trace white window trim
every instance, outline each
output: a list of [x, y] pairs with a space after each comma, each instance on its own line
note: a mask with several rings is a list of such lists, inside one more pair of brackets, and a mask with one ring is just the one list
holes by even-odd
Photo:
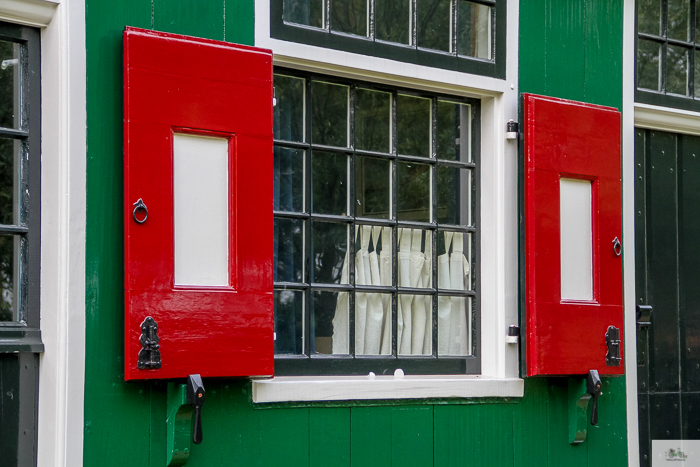
[[401, 380], [383, 376], [370, 380], [366, 377], [281, 377], [253, 381], [253, 402], [277, 402], [305, 400], [408, 399], [442, 397], [523, 397], [524, 386], [519, 377], [518, 345], [505, 343], [509, 325], [518, 325], [518, 199], [517, 143], [505, 140], [506, 121], [518, 119], [518, 44], [519, 0], [507, 0], [507, 51], [505, 80], [407, 63], [270, 38], [270, 0], [255, 1], [255, 46], [273, 50], [273, 64], [304, 70], [391, 85], [481, 99], [481, 177], [490, 183], [480, 183], [481, 209], [481, 263], [481, 375], [419, 376], [405, 377]]
[[700, 135], [700, 112], [696, 112], [666, 107], [657, 106], [639, 103], [634, 103], [634, 126], [640, 128], [656, 130], [693, 135]]
[[41, 466], [71, 467], [83, 465], [85, 334], [86, 127], [85, 0], [3, 0], [0, 4], [0, 20], [41, 28], [42, 149], [41, 192], [41, 329], [45, 350], [40, 359], [37, 463]]

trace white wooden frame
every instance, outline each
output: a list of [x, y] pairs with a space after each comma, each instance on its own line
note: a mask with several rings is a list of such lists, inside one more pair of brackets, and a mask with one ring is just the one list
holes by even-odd
[[371, 380], [366, 377], [281, 377], [253, 381], [253, 402], [266, 402], [300, 400], [329, 400], [445, 397], [446, 387], [457, 397], [523, 397], [524, 385], [519, 376], [517, 345], [505, 343], [509, 325], [518, 325], [518, 238], [517, 143], [505, 139], [506, 121], [518, 118], [518, 50], [519, 0], [507, 0], [507, 55], [505, 80], [428, 67], [270, 38], [270, 0], [258, 0], [255, 4], [255, 46], [272, 49], [274, 64], [293, 68], [392, 85], [478, 98], [482, 101], [481, 194], [481, 334], [482, 374], [478, 376], [454, 375], [443, 377], [377, 377]]
[[0, 20], [32, 26], [41, 27], [42, 118], [41, 249], [41, 327], [45, 350], [40, 359], [38, 433], [38, 466], [74, 467], [83, 465], [85, 334], [86, 131], [85, 4], [84, 0], [1, 0], [0, 5]]

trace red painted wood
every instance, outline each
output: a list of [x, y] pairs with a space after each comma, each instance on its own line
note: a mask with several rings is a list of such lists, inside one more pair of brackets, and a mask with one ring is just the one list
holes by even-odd
[[[270, 51], [215, 41], [130, 28], [124, 31], [125, 86], [124, 90], [125, 264], [125, 379], [176, 378], [198, 373], [205, 377], [240, 377], [273, 374], [273, 323], [272, 112], [272, 57]], [[173, 156], [173, 136], [176, 132], [214, 135], [229, 138], [230, 216], [230, 240], [229, 251], [230, 283], [228, 287], [174, 287]], [[162, 367], [157, 370], [138, 370], [137, 363], [141, 323], [147, 315], [158, 322]], [[137, 224], [132, 217], [133, 205], [141, 197], [150, 215], [144, 224]]]
[[[607, 347], [605, 337], [608, 326], [616, 326], [623, 337], [622, 278], [622, 257], [615, 256], [612, 243], [615, 236], [621, 240], [620, 115], [617, 109], [541, 96], [525, 94], [523, 99], [525, 122], [525, 233], [527, 316], [527, 376], [585, 374], [593, 368], [603, 375], [619, 375], [624, 373], [624, 366], [606, 366]], [[592, 180], [593, 250], [593, 301], [565, 301], [561, 300], [559, 187], [561, 177]]]

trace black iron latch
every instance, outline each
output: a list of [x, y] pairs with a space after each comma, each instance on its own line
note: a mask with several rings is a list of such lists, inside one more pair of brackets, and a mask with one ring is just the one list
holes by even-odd
[[606, 362], [607, 366], [620, 366], [621, 361], [620, 346], [621, 343], [619, 329], [613, 326], [609, 326], [605, 336], [606, 341], [607, 345], [608, 351], [606, 355]]
[[649, 305], [637, 305], [636, 310], [636, 315], [637, 323], [638, 327], [642, 328], [643, 327], [647, 327], [651, 325], [651, 316], [653, 308]]
[[142, 348], [139, 352], [137, 366], [138, 370], [151, 369], [161, 369], [161, 357], [159, 349], [158, 325], [152, 317], [148, 315], [140, 326], [142, 334], [141, 333], [140, 341]]

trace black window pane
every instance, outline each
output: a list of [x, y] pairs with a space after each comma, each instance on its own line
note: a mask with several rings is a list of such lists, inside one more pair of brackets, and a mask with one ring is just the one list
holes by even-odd
[[458, 54], [490, 60], [492, 57], [492, 51], [491, 36], [492, 38], [491, 25], [492, 11], [491, 7], [467, 1], [460, 1], [458, 7], [457, 42]]
[[324, 27], [323, 21], [324, 17], [324, 4], [323, 0], [284, 0], [283, 11], [283, 20], [287, 22], [317, 27]]
[[313, 229], [311, 253], [313, 264], [313, 275], [312, 282], [321, 283], [348, 284], [349, 280], [347, 256], [348, 234], [348, 226], [343, 223], [337, 223], [313, 221]]
[[345, 147], [348, 145], [348, 112], [349, 90], [348, 86], [339, 85], [313, 81], [311, 85], [312, 127], [312, 143], [317, 144]]
[[669, 45], [666, 63], [666, 92], [676, 94], [687, 95], [688, 91], [688, 49], [681, 47], [673, 46]]
[[695, 50], [694, 73], [694, 85], [695, 83], [694, 92], [695, 98], [700, 97], [700, 51]]
[[303, 282], [304, 250], [304, 221], [299, 219], [275, 218], [274, 223], [274, 282]]
[[661, 46], [659, 43], [640, 39], [638, 42], [637, 65], [637, 73], [638, 87], [651, 90], [660, 91], [660, 56]]
[[638, 32], [657, 35], [661, 35], [661, 24], [662, 2], [661, 0], [637, 0], [638, 16]]
[[387, 92], [373, 91], [365, 89], [357, 89], [355, 95], [355, 148], [363, 150], [367, 150], [388, 153], [390, 152], [391, 123], [391, 94]]
[[470, 141], [470, 127], [471, 123], [470, 114], [470, 106], [466, 105], [443, 101], [438, 101], [437, 108], [437, 155], [439, 159], [464, 162], [468, 162], [471, 160]]
[[469, 169], [460, 169], [451, 167], [439, 166], [437, 170], [438, 182], [438, 206], [437, 211], [438, 219], [438, 223], [457, 225], [471, 225], [471, 185], [472, 171]]
[[367, 35], [368, 27], [368, 0], [331, 0], [331, 29], [335, 31], [365, 36]]
[[430, 157], [431, 153], [431, 130], [432, 126], [431, 111], [431, 100], [429, 99], [403, 95], [398, 95], [397, 100], [396, 118], [397, 118], [397, 146], [398, 154]]
[[430, 211], [431, 199], [430, 187], [431, 187], [430, 165], [410, 162], [397, 162], [397, 220], [427, 222], [431, 221]]
[[452, 21], [452, 0], [417, 0], [417, 43], [419, 47], [449, 52], [452, 51], [451, 39]]
[[299, 142], [304, 141], [304, 84], [305, 80], [297, 78], [279, 75], [274, 75], [274, 83], [276, 102], [274, 109], [274, 138], [289, 141], [295, 141]]
[[686, 41], [690, 39], [689, 34], [690, 6], [690, 0], [668, 0], [668, 11], [667, 34], [668, 38]]
[[355, 204], [356, 216], [360, 217], [381, 218], [388, 219], [390, 216], [390, 206], [391, 202], [390, 193], [390, 161], [383, 159], [356, 156], [355, 161], [355, 191], [356, 197]]
[[346, 215], [348, 211], [348, 157], [344, 154], [314, 151], [312, 155], [312, 212], [325, 214]]
[[314, 291], [312, 295], [311, 320], [311, 354], [347, 354], [349, 350], [349, 321], [348, 316], [349, 292], [336, 292]]
[[13, 128], [20, 128], [20, 79], [21, 75], [20, 52], [20, 44], [0, 40], [0, 127]]
[[17, 321], [21, 318], [17, 311], [18, 307], [19, 277], [19, 262], [21, 251], [21, 237], [18, 235], [0, 235], [0, 322]]
[[403, 44], [410, 44], [411, 36], [411, 0], [375, 0], [375, 37], [380, 40], [388, 41]]
[[302, 291], [284, 290], [276, 290], [274, 294], [275, 336], [275, 354], [280, 355], [294, 355], [303, 354], [303, 333], [304, 329], [303, 322], [304, 295]]
[[304, 207], [304, 169], [305, 151], [298, 149], [285, 148], [276, 146], [274, 149], [274, 196], [273, 209], [278, 211], [299, 212], [303, 211]]
[[23, 145], [22, 141], [6, 138], [0, 138], [0, 224], [19, 224], [18, 213], [18, 204], [16, 198], [19, 177], [18, 168]]

